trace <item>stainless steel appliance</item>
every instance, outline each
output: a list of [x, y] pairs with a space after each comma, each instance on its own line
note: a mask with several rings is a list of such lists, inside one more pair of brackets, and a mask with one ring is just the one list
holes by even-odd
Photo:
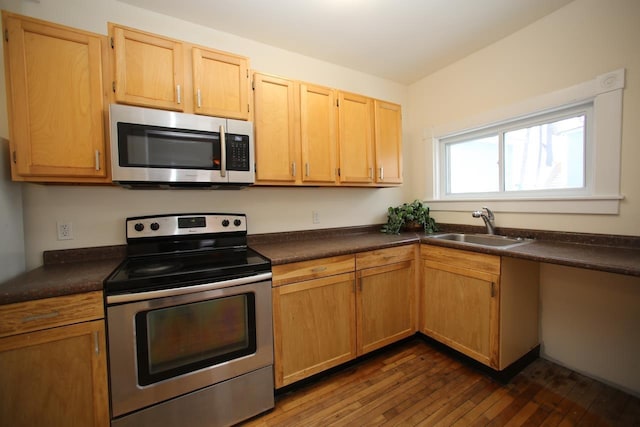
[[127, 257], [105, 281], [105, 288], [112, 426], [216, 426], [231, 425], [269, 409], [274, 406], [271, 276], [270, 262], [246, 246], [247, 223], [245, 214], [201, 214], [163, 215], [126, 218]]
[[251, 122], [115, 104], [110, 104], [111, 160], [112, 180], [120, 185], [132, 187], [138, 186], [191, 187], [212, 187], [229, 185], [246, 186], [255, 182], [254, 159], [253, 126]]

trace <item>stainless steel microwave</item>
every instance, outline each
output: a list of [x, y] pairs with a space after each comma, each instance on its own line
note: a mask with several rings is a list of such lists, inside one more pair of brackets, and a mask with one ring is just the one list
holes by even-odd
[[116, 104], [110, 104], [110, 131], [112, 180], [121, 185], [131, 187], [214, 187], [226, 185], [246, 186], [255, 183], [253, 126], [251, 122]]

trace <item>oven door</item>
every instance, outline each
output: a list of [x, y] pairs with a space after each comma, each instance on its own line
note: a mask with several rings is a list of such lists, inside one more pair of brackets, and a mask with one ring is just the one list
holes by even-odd
[[[107, 296], [107, 312], [112, 413], [113, 418], [241, 375], [273, 364], [272, 310], [271, 305], [271, 279], [258, 282], [234, 285], [215, 283], [158, 291], [153, 299], [153, 292], [127, 295], [126, 299], [146, 298], [112, 306]], [[231, 283], [243, 282], [248, 279], [234, 279]]]

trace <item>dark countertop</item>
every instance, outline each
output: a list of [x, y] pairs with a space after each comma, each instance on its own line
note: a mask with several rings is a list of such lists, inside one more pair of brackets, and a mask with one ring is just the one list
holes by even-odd
[[[537, 238], [532, 243], [504, 249], [473, 246], [456, 242], [431, 239], [421, 233], [408, 232], [397, 235], [387, 235], [379, 232], [379, 226], [366, 226], [334, 229], [248, 236], [250, 247], [270, 259], [274, 265], [348, 254], [415, 243], [422, 243], [505, 256], [640, 277], [640, 237], [630, 236], [610, 236], [563, 233], [537, 232], [528, 230], [498, 229], [499, 234]], [[115, 269], [125, 256], [125, 245], [44, 252], [44, 265], [0, 284], [0, 305], [98, 290], [102, 290], [104, 280]], [[457, 227], [442, 230], [446, 232], [482, 232], [482, 230]]]
[[602, 271], [640, 277], [640, 249], [635, 248], [606, 246], [602, 245], [536, 240], [526, 244], [504, 249], [473, 246], [461, 243], [434, 239], [427, 237], [422, 237], [420, 242], [429, 244], [516, 258], [526, 259], [541, 262]]
[[410, 244], [419, 242], [419, 236], [414, 233], [403, 233], [399, 235], [388, 235], [378, 232], [371, 232], [348, 235], [339, 235], [325, 236], [321, 238], [313, 238], [302, 240], [270, 242], [251, 244], [251, 248], [271, 260], [272, 265], [276, 265], [327, 257], [350, 254], [366, 251]]
[[103, 290], [103, 280], [118, 266], [125, 256], [125, 246], [106, 246], [104, 247], [76, 249], [56, 251], [48, 251], [43, 254], [44, 265], [21, 274], [0, 284], [0, 305], [26, 301]]
[[29, 271], [0, 284], [0, 305], [45, 298], [89, 292], [103, 289], [103, 281], [120, 263], [122, 259], [86, 261], [59, 264], [45, 265]]

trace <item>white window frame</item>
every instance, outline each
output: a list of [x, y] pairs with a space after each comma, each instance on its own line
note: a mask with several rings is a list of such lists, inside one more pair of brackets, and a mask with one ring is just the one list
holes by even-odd
[[[489, 204], [492, 210], [500, 212], [610, 214], [618, 214], [620, 202], [624, 197], [620, 193], [622, 105], [622, 94], [624, 87], [624, 68], [597, 77], [593, 80], [531, 99], [521, 103], [468, 120], [467, 123], [435, 129], [431, 138], [433, 154], [433, 198], [425, 200], [433, 211], [468, 211], [477, 209], [479, 204]], [[580, 108], [591, 105], [586, 124], [587, 141], [585, 155], [585, 187], [566, 191], [552, 190], [457, 194], [447, 194], [444, 143], [461, 138], [464, 134], [477, 133], [495, 128], [532, 123], [539, 119], [573, 108]]]

